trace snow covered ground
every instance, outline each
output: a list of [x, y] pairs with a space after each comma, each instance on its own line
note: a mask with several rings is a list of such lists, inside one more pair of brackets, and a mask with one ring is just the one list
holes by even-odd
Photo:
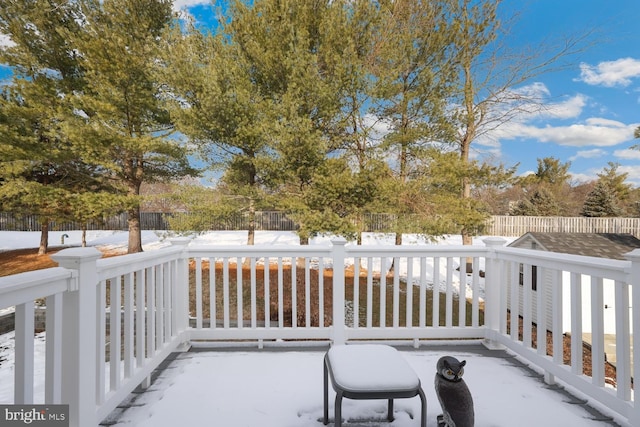
[[[323, 406], [322, 366], [324, 353], [320, 351], [292, 352], [205, 352], [183, 353], [157, 380], [148, 392], [138, 396], [133, 406], [125, 411], [118, 421], [124, 426], [153, 427], [216, 425], [220, 426], [275, 427], [322, 426]], [[478, 427], [499, 426], [537, 427], [542, 426], [603, 426], [601, 422], [590, 419], [583, 407], [565, 402], [564, 396], [543, 387], [539, 379], [525, 376], [527, 372], [513, 365], [510, 361], [458, 350], [452, 344], [447, 353], [466, 360], [465, 379], [473, 395], [476, 423]], [[348, 420], [344, 427], [375, 426], [406, 427], [419, 426], [420, 414], [420, 399], [416, 397], [411, 399], [399, 399], [395, 401], [395, 421], [386, 423], [386, 401], [343, 400], [343, 418]], [[433, 385], [436, 362], [443, 353], [439, 351], [409, 351], [401, 352], [418, 375], [427, 398], [427, 425], [436, 427], [436, 416], [441, 412]], [[333, 420], [333, 402], [336, 394], [330, 391], [330, 419]]]
[[[0, 231], [0, 251], [39, 247], [40, 232]], [[87, 246], [94, 246], [106, 249], [113, 249], [126, 248], [128, 239], [128, 231], [87, 231]], [[246, 244], [247, 231], [213, 231], [192, 236], [193, 244]], [[257, 231], [255, 243], [276, 245], [299, 244], [299, 240], [293, 231]], [[174, 236], [165, 231], [142, 231], [143, 250], [147, 251], [160, 248], [170, 245], [169, 239]], [[62, 237], [64, 234], [64, 246], [81, 246], [81, 231], [50, 231], [49, 236], [50, 249], [62, 246]], [[382, 244], [394, 244], [394, 236], [389, 234], [375, 233], [363, 233], [363, 244], [369, 245]], [[403, 244], [429, 244], [424, 238], [414, 234], [403, 235]], [[461, 237], [452, 235], [439, 239], [436, 244], [451, 245], [461, 245]], [[311, 240], [310, 244], [327, 244], [331, 241], [330, 237], [318, 237]], [[473, 245], [484, 245], [483, 240], [488, 236], [480, 236], [473, 239]], [[514, 238], [505, 238], [508, 243], [514, 240]]]
[[[181, 354], [159, 376], [145, 393], [132, 395], [131, 406], [117, 413], [118, 426], [147, 427], [201, 426], [250, 427], [269, 427], [322, 426], [323, 404], [322, 366], [324, 353], [321, 349], [306, 351], [292, 349], [282, 351], [256, 350], [190, 352]], [[428, 403], [427, 419], [429, 427], [435, 427], [440, 408], [433, 386], [436, 362], [444, 353], [467, 360], [464, 378], [473, 395], [476, 425], [482, 427], [596, 426], [607, 425], [593, 419], [593, 415], [569, 397], [546, 387], [541, 381], [508, 359], [487, 357], [452, 343], [445, 350], [405, 350], [401, 352], [420, 378]], [[385, 426], [406, 427], [419, 426], [420, 400], [416, 397], [411, 399], [398, 399], [395, 403], [395, 421], [386, 423], [386, 402], [378, 400], [365, 401], [343, 400], [343, 417], [348, 421], [344, 427]], [[13, 333], [0, 336], [0, 404], [11, 403], [13, 392]], [[44, 353], [44, 339], [40, 333], [35, 342], [36, 359], [41, 359]], [[36, 360], [36, 379], [44, 376], [42, 364]], [[35, 390], [38, 401], [42, 402], [43, 386], [40, 382]], [[336, 394], [330, 390], [330, 418], [333, 419], [333, 402]]]
[[[202, 425], [263, 427], [322, 426], [322, 351], [291, 351], [233, 351], [191, 352], [182, 354], [165, 369], [147, 392], [137, 396], [133, 405], [120, 416], [118, 425], [140, 427], [198, 426]], [[600, 421], [594, 421], [583, 406], [567, 403], [567, 397], [549, 389], [538, 378], [534, 378], [508, 360], [465, 351], [453, 344], [446, 349], [447, 354], [466, 359], [465, 378], [473, 395], [477, 426], [588, 426], [605, 425]], [[417, 398], [396, 400], [394, 423], [385, 422], [386, 401], [352, 401], [346, 398], [343, 404], [343, 416], [351, 421], [346, 426], [375, 426], [406, 427], [419, 425], [420, 402]], [[440, 409], [433, 387], [436, 361], [444, 352], [425, 349], [401, 352], [421, 379], [428, 403], [428, 426], [435, 426]], [[13, 402], [13, 333], [0, 336], [0, 404]], [[0, 232], [0, 251], [38, 246], [39, 233]], [[114, 248], [127, 246], [126, 232], [88, 232], [89, 245]], [[215, 232], [195, 237], [196, 243], [243, 244], [246, 234], [239, 232]], [[40, 334], [35, 342], [36, 362], [36, 399], [42, 399], [44, 339]], [[259, 232], [256, 239], [258, 243], [281, 244], [298, 243], [293, 233]], [[162, 233], [143, 232], [143, 246], [145, 250], [153, 250], [169, 244]], [[66, 235], [65, 244], [80, 245], [80, 232], [59, 232]], [[369, 235], [366, 244], [391, 243], [385, 236]], [[443, 240], [439, 244], [460, 244], [459, 237], [453, 236]], [[52, 231], [50, 241], [58, 242], [61, 237]], [[420, 240], [414, 236], [407, 237], [416, 243]], [[479, 237], [473, 244], [483, 244]], [[317, 239], [314, 245], [327, 239]]]

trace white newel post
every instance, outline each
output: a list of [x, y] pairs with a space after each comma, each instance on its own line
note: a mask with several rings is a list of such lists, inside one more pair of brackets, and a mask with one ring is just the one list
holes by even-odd
[[332, 296], [333, 304], [332, 341], [334, 345], [345, 344], [345, 263], [346, 249], [345, 251], [346, 240], [342, 238], [338, 238], [331, 241], [333, 246], [332, 252], [333, 258], [333, 289]]
[[485, 261], [485, 314], [484, 318], [487, 334], [483, 343], [486, 347], [493, 349], [504, 348], [493, 338], [499, 333], [500, 327], [500, 305], [502, 288], [504, 283], [504, 279], [501, 275], [500, 262], [496, 259], [495, 250], [496, 247], [501, 247], [506, 243], [506, 239], [492, 237], [482, 240], [488, 249], [488, 252]]
[[188, 288], [189, 284], [189, 276], [187, 248], [192, 239], [187, 238], [178, 238], [169, 240], [172, 246], [179, 246], [183, 247], [183, 251], [182, 255], [177, 262], [177, 282], [173, 285], [178, 287], [175, 289], [176, 300], [174, 301], [176, 313], [176, 333], [184, 337], [183, 345], [186, 345], [189, 338], [187, 332], [189, 325], [189, 292]]
[[[631, 302], [632, 327], [633, 331], [632, 333], [633, 341], [632, 356], [633, 364], [632, 377], [637, 381], [640, 376], [640, 344], [640, 249], [637, 249], [625, 255], [627, 259], [631, 261], [630, 284], [632, 297]], [[635, 396], [633, 403], [633, 407], [629, 421], [631, 425], [635, 426], [640, 425], [640, 400]]]
[[96, 262], [102, 255], [96, 248], [73, 248], [64, 250], [50, 257], [61, 266], [68, 269], [77, 270], [77, 280], [72, 282], [71, 289], [64, 293], [63, 302], [62, 335], [62, 374], [61, 403], [70, 405], [69, 409], [70, 427], [93, 427], [98, 425], [99, 421], [96, 414], [96, 375], [97, 371], [96, 336], [96, 326], [97, 322], [95, 310], [98, 280]]

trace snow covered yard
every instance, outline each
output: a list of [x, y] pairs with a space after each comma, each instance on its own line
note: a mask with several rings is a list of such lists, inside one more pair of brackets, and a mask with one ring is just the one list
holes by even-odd
[[[322, 366], [325, 348], [304, 349], [254, 350], [244, 349], [183, 352], [164, 369], [146, 392], [132, 395], [128, 407], [117, 410], [110, 421], [117, 421], [117, 425], [143, 427], [196, 426], [200, 425], [266, 427], [322, 426], [323, 406]], [[525, 369], [509, 354], [497, 350], [494, 357], [479, 345], [461, 346], [453, 344], [437, 347], [401, 348], [401, 352], [418, 375], [427, 398], [427, 425], [436, 427], [436, 417], [441, 411], [433, 386], [436, 362], [441, 355], [449, 354], [467, 360], [464, 377], [473, 395], [477, 427], [500, 426], [602, 426], [610, 423], [597, 420], [576, 398], [547, 387], [533, 371]], [[420, 426], [420, 399], [416, 397], [411, 399], [396, 399], [393, 423], [386, 422], [386, 400], [343, 400], [344, 426], [378, 426], [403, 427]], [[330, 389], [330, 425], [333, 425], [333, 401], [336, 394]]]

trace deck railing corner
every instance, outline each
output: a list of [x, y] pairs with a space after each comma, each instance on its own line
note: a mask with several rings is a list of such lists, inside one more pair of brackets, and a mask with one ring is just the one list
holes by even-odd
[[495, 336], [499, 333], [500, 324], [501, 300], [501, 287], [502, 281], [500, 265], [495, 256], [495, 248], [504, 246], [507, 241], [505, 239], [497, 237], [490, 237], [483, 240], [488, 250], [486, 258], [485, 275], [485, 321], [486, 335], [483, 343], [487, 348], [494, 349], [501, 349], [505, 347], [495, 340]]
[[61, 402], [69, 402], [70, 427], [92, 426], [98, 424], [95, 402], [96, 390], [96, 376], [97, 350], [95, 344], [95, 338], [97, 323], [95, 314], [98, 279], [96, 262], [102, 255], [96, 248], [73, 248], [64, 250], [50, 257], [62, 267], [77, 271], [76, 288], [63, 293], [62, 339], [61, 372]]
[[[633, 356], [633, 360], [637, 361], [640, 360], [640, 249], [636, 249], [624, 256], [631, 262], [631, 268], [629, 276], [629, 284], [632, 290], [631, 292], [632, 298], [631, 305], [632, 309], [632, 335], [633, 343], [632, 348]], [[634, 403], [632, 413], [629, 418], [632, 425], [640, 425], [640, 405], [634, 398]], [[632, 378], [636, 379], [640, 378], [640, 363], [635, 362], [633, 366]]]

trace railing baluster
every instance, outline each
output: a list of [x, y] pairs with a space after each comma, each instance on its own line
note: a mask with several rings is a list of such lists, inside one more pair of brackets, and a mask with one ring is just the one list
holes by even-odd
[[118, 389], [120, 385], [121, 337], [121, 309], [120, 305], [121, 299], [121, 276], [117, 276], [109, 280], [110, 284], [110, 324], [109, 337], [110, 383], [109, 389], [113, 391]]
[[445, 312], [446, 316], [445, 327], [453, 327], [453, 269], [454, 271], [453, 262], [453, 257], [447, 257], [446, 287], [446, 293]]
[[224, 256], [223, 261], [223, 318], [223, 327], [227, 330], [230, 326], [230, 309], [229, 270], [229, 258]]
[[379, 317], [380, 315], [379, 326], [383, 329], [386, 325], [386, 289], [387, 261], [386, 257], [381, 257], [381, 266], [379, 286], [380, 292], [380, 298]]
[[426, 309], [426, 303], [427, 281], [426, 277], [427, 261], [426, 257], [422, 256], [424, 257], [420, 257], [420, 267], [419, 304], [419, 319], [418, 326], [423, 329], [426, 325], [426, 318], [427, 314]]
[[172, 324], [171, 320], [173, 303], [172, 298], [172, 289], [171, 282], [173, 269], [171, 261], [164, 264], [165, 271], [163, 278], [163, 282], [164, 306], [163, 310], [164, 314], [164, 325], [163, 329], [164, 343], [170, 342], [173, 336], [172, 331]]
[[467, 316], [467, 258], [463, 257], [460, 257], [460, 278], [458, 288], [458, 326], [463, 328], [466, 324]]
[[251, 290], [250, 288], [251, 294], [251, 327], [256, 329], [257, 325], [257, 302], [256, 287], [257, 289], [256, 282], [256, 267], [257, 261], [255, 257], [252, 257], [250, 261], [250, 282]]
[[34, 333], [35, 328], [34, 319], [34, 302], [31, 301], [15, 306], [15, 333], [14, 398], [15, 404], [30, 404], [34, 402]]
[[196, 328], [201, 329], [203, 326], [203, 300], [202, 277], [202, 261], [199, 257], [195, 259], [195, 308], [196, 324]]
[[499, 289], [500, 301], [500, 307], [499, 332], [502, 334], [507, 334], [508, 326], [509, 295], [508, 295], [510, 274], [509, 273], [511, 264], [508, 262], [497, 260], [495, 262], [499, 264], [498, 270], [500, 271], [500, 278], [503, 283], [503, 289]]
[[134, 363], [134, 323], [133, 319], [134, 315], [134, 284], [135, 278], [133, 272], [124, 275], [124, 348], [124, 374], [125, 378], [129, 378], [133, 375]]
[[630, 318], [629, 314], [630, 308], [629, 285], [621, 281], [615, 281], [615, 285], [616, 335], [616, 376], [617, 396], [626, 401], [631, 400], [631, 372], [630, 357], [631, 353], [630, 326]]
[[137, 271], [136, 278], [135, 296], [136, 308], [135, 322], [136, 324], [136, 362], [137, 368], [143, 367], [146, 355], [145, 346], [145, 336], [146, 332], [145, 319], [146, 315], [145, 310], [146, 272], [145, 268]]
[[360, 285], [360, 258], [355, 256], [353, 267], [354, 265], [353, 276], [353, 323], [352, 328], [358, 328], [359, 324], [359, 313], [360, 307], [359, 303]]
[[319, 315], [319, 325], [322, 329], [326, 327], [325, 322], [325, 309], [324, 286], [324, 270], [325, 270], [323, 257], [319, 257], [318, 262], [318, 293]]
[[210, 328], [215, 329], [217, 326], [217, 298], [216, 275], [216, 257], [211, 257], [213, 258], [208, 258], [209, 266], [209, 298]]
[[440, 277], [440, 272], [441, 262], [440, 257], [433, 257], [433, 287], [432, 291], [433, 295], [432, 302], [432, 327], [440, 327], [440, 286], [441, 282]]
[[531, 286], [532, 282], [531, 265], [527, 264], [522, 264], [523, 271], [521, 288], [522, 294], [522, 318], [523, 340], [523, 345], [528, 348], [531, 348], [532, 344], [532, 301]]
[[97, 356], [96, 373], [96, 401], [101, 404], [104, 400], [106, 391], [106, 358], [105, 354], [107, 350], [106, 345], [106, 295], [107, 281], [102, 281], [97, 285], [96, 306], [96, 352]]
[[163, 326], [164, 312], [164, 268], [163, 264], [156, 266], [156, 280], [154, 284], [156, 291], [156, 349], [161, 349], [164, 342], [164, 330]]
[[604, 386], [604, 367], [605, 363], [604, 334], [604, 321], [603, 278], [591, 276], [591, 305], [590, 309], [591, 315], [591, 358], [592, 382], [599, 386]]
[[270, 266], [270, 258], [265, 256], [264, 261], [264, 273], [263, 277], [264, 287], [264, 309], [265, 317], [264, 319], [266, 328], [270, 328]]
[[570, 276], [571, 290], [571, 369], [574, 374], [581, 375], [583, 371], [583, 359], [582, 316], [582, 286], [581, 275], [573, 271]]
[[278, 279], [277, 283], [278, 289], [278, 325], [279, 329], [284, 327], [284, 297], [283, 274], [284, 276], [283, 269], [283, 258], [278, 256]]
[[46, 298], [46, 346], [45, 369], [45, 402], [56, 404], [61, 404], [61, 374], [62, 340], [62, 294], [57, 293]]
[[536, 313], [537, 333], [536, 337], [537, 347], [537, 353], [541, 355], [547, 355], [547, 342], [546, 333], [548, 328], [547, 315], [547, 303], [548, 299], [547, 297], [548, 289], [544, 279], [543, 279], [547, 274], [547, 270], [536, 266], [536, 287], [537, 309]]
[[244, 327], [243, 322], [244, 318], [243, 313], [243, 259], [240, 257], [236, 257], [236, 286], [237, 318], [237, 327], [241, 329]]
[[407, 268], [406, 291], [406, 313], [405, 326], [409, 328], [413, 327], [413, 262], [414, 264], [413, 257], [407, 257]]
[[510, 310], [510, 335], [512, 340], [516, 341], [520, 341], [519, 334], [519, 314], [520, 298], [519, 275], [519, 264], [515, 262], [510, 263], [511, 268], [510, 281], [510, 287], [511, 289], [509, 306]]
[[311, 266], [310, 268], [311, 262], [311, 258], [304, 258], [305, 280], [305, 327], [312, 327], [311, 320], [311, 279], [310, 274]]
[[552, 292], [553, 328], [552, 335], [553, 343], [553, 359], [555, 364], [560, 365], [564, 364], [563, 357], [563, 340], [564, 336], [563, 323], [563, 300], [564, 296], [562, 278], [562, 271], [557, 270], [552, 274], [551, 287]]
[[393, 300], [392, 304], [393, 316], [393, 327], [395, 328], [399, 327], [400, 296], [400, 281], [399, 277], [400, 263], [400, 257], [393, 257], [393, 264], [394, 268], [393, 273]]
[[155, 339], [156, 332], [155, 329], [156, 324], [155, 319], [155, 268], [152, 267], [147, 269], [147, 273], [146, 277], [147, 281], [146, 289], [147, 307], [147, 357], [152, 357], [156, 354]]
[[367, 284], [366, 297], [367, 295], [366, 304], [366, 328], [370, 329], [372, 327], [373, 319], [373, 263], [373, 257], [367, 257]]
[[480, 277], [479, 258], [474, 256], [472, 263], [472, 316], [471, 327], [479, 327], [479, 299], [480, 289], [479, 287]]
[[458, 302], [459, 300], [458, 309], [458, 326], [463, 328], [466, 324], [466, 265], [467, 261], [466, 257], [461, 257], [459, 261], [459, 283]]
[[294, 329], [298, 327], [297, 316], [297, 307], [298, 303], [297, 296], [297, 257], [292, 257], [291, 262], [291, 319], [291, 327]]

